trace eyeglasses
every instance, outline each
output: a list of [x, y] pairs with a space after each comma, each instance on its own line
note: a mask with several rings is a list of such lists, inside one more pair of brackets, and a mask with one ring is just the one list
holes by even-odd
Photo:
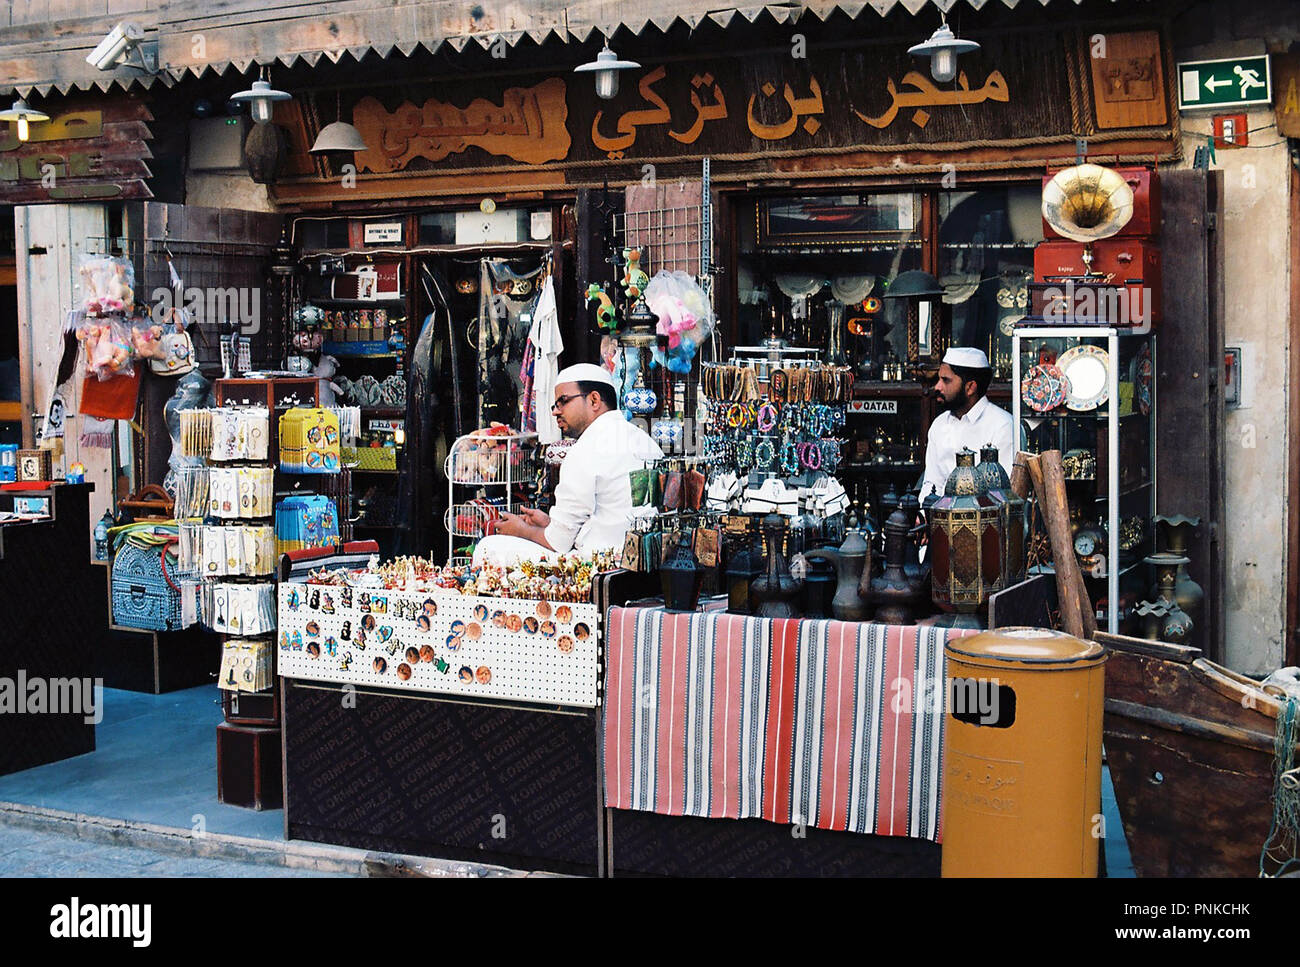
[[559, 397], [556, 399], [551, 408], [552, 412], [560, 410], [570, 401], [586, 394], [578, 393]]

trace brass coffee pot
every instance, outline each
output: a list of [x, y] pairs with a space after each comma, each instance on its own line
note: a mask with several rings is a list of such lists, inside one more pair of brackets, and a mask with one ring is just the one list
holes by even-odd
[[766, 572], [752, 583], [750, 591], [750, 601], [755, 606], [754, 615], [767, 618], [800, 618], [798, 602], [802, 584], [792, 576], [781, 549], [786, 527], [785, 519], [780, 514], [769, 514], [763, 518], [762, 528], [768, 543]]
[[868, 609], [859, 592], [864, 573], [869, 573], [870, 548], [860, 531], [854, 530], [849, 532], [839, 548], [824, 548], [806, 552], [805, 558], [827, 560], [835, 567], [837, 579], [836, 591], [831, 603], [832, 613], [836, 619], [844, 621], [863, 621], [867, 618]]

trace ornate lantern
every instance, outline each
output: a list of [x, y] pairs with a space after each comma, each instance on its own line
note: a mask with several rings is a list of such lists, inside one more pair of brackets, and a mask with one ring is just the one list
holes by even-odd
[[[957, 465], [946, 483], [944, 495], [931, 506], [929, 515], [933, 602], [942, 610], [973, 615], [986, 606], [989, 596], [1021, 580], [1024, 568], [1023, 531], [1024, 527], [1023, 502], [1008, 490], [988, 488], [993, 468], [976, 469], [973, 451], [963, 450], [957, 454]], [[985, 456], [991, 455], [996, 463], [996, 451], [986, 447]]]
[[684, 530], [679, 534], [676, 546], [661, 565], [660, 572], [666, 610], [670, 612], [695, 612], [705, 573], [699, 565], [692, 551], [690, 533]]
[[752, 582], [763, 573], [763, 554], [754, 537], [748, 519], [743, 519], [743, 528], [739, 534], [729, 535], [728, 556], [725, 570], [728, 598], [728, 612], [734, 614], [752, 614], [752, 603], [750, 597], [750, 587]]

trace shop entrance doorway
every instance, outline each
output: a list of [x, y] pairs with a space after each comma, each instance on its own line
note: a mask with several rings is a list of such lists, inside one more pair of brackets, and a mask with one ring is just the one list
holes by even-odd
[[409, 546], [399, 551], [424, 555], [441, 545], [441, 523], [447, 504], [445, 462], [456, 437], [496, 422], [518, 427], [525, 375], [523, 365], [529, 332], [550, 257], [546, 254], [472, 250], [421, 257], [417, 271], [418, 318], [422, 319], [412, 352], [408, 389], [407, 466], [399, 497], [405, 523], [401, 530]]

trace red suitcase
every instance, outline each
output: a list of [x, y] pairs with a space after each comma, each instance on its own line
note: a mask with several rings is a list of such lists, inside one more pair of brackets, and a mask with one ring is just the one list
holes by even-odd
[[[1093, 243], [1092, 272], [1100, 277], [1088, 281], [1108, 285], [1123, 286], [1128, 289], [1132, 311], [1131, 325], [1140, 325], [1149, 308], [1149, 323], [1156, 324], [1162, 319], [1162, 277], [1160, 247], [1147, 240], [1116, 237]], [[1071, 241], [1053, 241], [1037, 244], [1034, 255], [1035, 283], [1056, 283], [1071, 279], [1077, 282], [1088, 273], [1083, 257], [1085, 247], [1083, 243]]]
[[[1114, 238], [1153, 238], [1159, 235], [1161, 223], [1160, 186], [1158, 173], [1154, 169], [1143, 167], [1118, 167], [1114, 169], [1123, 176], [1133, 190], [1134, 196], [1134, 206], [1132, 218]], [[1064, 238], [1043, 220], [1044, 239], [1059, 239]], [[1043, 178], [1044, 188], [1057, 172], [1051, 172]]]

